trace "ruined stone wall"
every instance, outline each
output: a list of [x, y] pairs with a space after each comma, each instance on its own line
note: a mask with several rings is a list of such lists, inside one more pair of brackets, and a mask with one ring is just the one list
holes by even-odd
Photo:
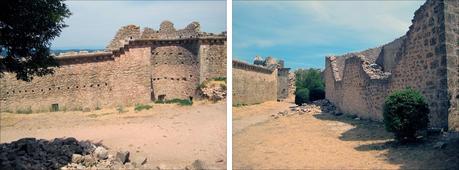
[[157, 47], [152, 52], [152, 76], [153, 90], [154, 94], [152, 94], [154, 100], [159, 98], [164, 95], [164, 99], [185, 98], [194, 97], [197, 85], [199, 82], [199, 62], [196, 49], [197, 45], [192, 43], [191, 44]]
[[448, 123], [448, 127], [452, 130], [459, 131], [459, 11], [459, 1], [455, 0], [445, 1], [444, 13], [445, 17], [445, 38], [447, 62], [448, 95], [450, 106], [449, 111]]
[[280, 99], [284, 99], [288, 98], [289, 94], [289, 69], [287, 68], [282, 68], [278, 70], [277, 83], [277, 88], [278, 86], [277, 93], [277, 98]]
[[[340, 57], [327, 57], [325, 73], [326, 87], [326, 98], [336, 104], [340, 111], [357, 115], [376, 120], [382, 120], [382, 107], [385, 97], [393, 91], [402, 89], [406, 87], [411, 87], [420, 91], [426, 98], [431, 110], [430, 116], [430, 127], [448, 127], [448, 113], [452, 113], [449, 103], [448, 93], [451, 95], [458, 85], [453, 83], [457, 80], [457, 53], [454, 49], [454, 45], [451, 45], [451, 50], [447, 52], [445, 33], [445, 14], [443, 10], [447, 5], [441, 1], [434, 1], [428, 0], [421, 8], [417, 10], [411, 27], [406, 36], [384, 46], [382, 46], [377, 58], [374, 58], [374, 53], [353, 53]], [[457, 21], [450, 25], [446, 24], [446, 30], [453, 30], [453, 27], [457, 28]], [[449, 10], [457, 12], [457, 8], [450, 7]], [[451, 73], [447, 77], [447, 70], [452, 70]], [[446, 66], [451, 61], [451, 69]], [[451, 17], [453, 21], [458, 17]], [[457, 39], [450, 42], [457, 41]]]
[[208, 79], [218, 77], [226, 77], [226, 70], [227, 64], [226, 59], [227, 61], [226, 54], [227, 50], [226, 45], [226, 41], [210, 40], [206, 40], [208, 41], [204, 41], [200, 44], [199, 53], [199, 59], [201, 64], [200, 71], [200, 78], [201, 82]]
[[[52, 104], [58, 104], [61, 110], [74, 110], [93, 109], [105, 107], [126, 106], [138, 103], [146, 103], [158, 99], [161, 95], [165, 99], [172, 99], [176, 98], [187, 99], [196, 95], [196, 89], [202, 78], [221, 77], [226, 76], [226, 35], [216, 35], [209, 36], [198, 34], [199, 24], [193, 23], [183, 30], [175, 34], [172, 24], [164, 21], [160, 30], [165, 36], [158, 39], [141, 39], [140, 27], [132, 25], [122, 27], [108, 47], [109, 51], [90, 53], [85, 52], [73, 53], [66, 53], [56, 57], [61, 66], [55, 69], [55, 74], [42, 77], [36, 77], [30, 82], [18, 81], [13, 74], [6, 73], [4, 78], [0, 79], [0, 111], [15, 111], [20, 110], [49, 111]], [[168, 36], [187, 34], [184, 32], [195, 32], [198, 37], [188, 38]]]
[[244, 104], [256, 104], [268, 101], [273, 101], [277, 100], [277, 70], [271, 70], [258, 66], [252, 65], [238, 61], [233, 61], [233, 72], [232, 70], [233, 78], [233, 105]]

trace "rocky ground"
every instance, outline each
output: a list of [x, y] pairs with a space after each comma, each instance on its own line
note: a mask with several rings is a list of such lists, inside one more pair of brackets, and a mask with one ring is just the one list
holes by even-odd
[[334, 106], [326, 101], [319, 101], [312, 104], [297, 107], [291, 102], [269, 102], [256, 105], [240, 107], [233, 107], [233, 168], [241, 169], [459, 169], [459, 158], [457, 154], [459, 150], [459, 141], [455, 134], [437, 132], [433, 131], [419, 142], [414, 144], [402, 145], [394, 141], [392, 134], [385, 131], [382, 123], [361, 119], [355, 116], [340, 113], [335, 110]]
[[61, 112], [30, 114], [21, 114], [1, 113], [0, 122], [0, 154], [1, 168], [23, 166], [27, 169], [31, 167], [44, 167], [39, 169], [53, 169], [57, 167], [64, 169], [164, 169], [226, 169], [226, 102], [210, 103], [195, 102], [192, 106], [178, 106], [174, 104], [150, 104], [154, 107], [149, 110], [136, 111], [131, 107], [123, 108], [124, 112], [119, 112], [115, 109], [106, 109], [89, 112]]

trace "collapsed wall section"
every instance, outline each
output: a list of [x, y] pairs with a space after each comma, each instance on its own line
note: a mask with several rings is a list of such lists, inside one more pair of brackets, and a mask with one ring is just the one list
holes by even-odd
[[[456, 105], [450, 107], [450, 103], [455, 102], [456, 98], [452, 97], [457, 93], [457, 48], [454, 44], [457, 39], [453, 30], [457, 29], [457, 17], [452, 15], [457, 15], [457, 1], [433, 1], [429, 0], [417, 10], [409, 30], [405, 36], [381, 47], [379, 53], [373, 49], [371, 53], [352, 53], [339, 57], [327, 57], [326, 62], [325, 76], [326, 88], [326, 98], [338, 106], [340, 111], [382, 121], [382, 107], [385, 97], [394, 91], [403, 89], [407, 87], [411, 87], [421, 92], [426, 98], [431, 111], [429, 117], [431, 127], [447, 128], [448, 124], [448, 114], [457, 113], [454, 108]], [[444, 10], [449, 11], [451, 15], [445, 26], [445, 14]]]
[[233, 105], [248, 104], [256, 104], [261, 103], [267, 101], [273, 101], [277, 100], [277, 69], [272, 70], [238, 61], [233, 60], [232, 64], [233, 68], [232, 75], [233, 73]]

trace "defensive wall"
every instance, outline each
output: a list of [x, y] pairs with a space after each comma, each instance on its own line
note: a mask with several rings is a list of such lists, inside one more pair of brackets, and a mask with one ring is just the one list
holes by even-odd
[[61, 66], [56, 68], [54, 74], [41, 77], [34, 77], [32, 81], [28, 82], [16, 80], [14, 73], [7, 73], [0, 81], [0, 111], [15, 111], [29, 109], [36, 111], [47, 111], [56, 106], [61, 110], [71, 110], [94, 109], [105, 107], [128, 106], [137, 103], [145, 103], [160, 99], [162, 100], [178, 98], [185, 99], [192, 98], [197, 95], [197, 87], [200, 82], [215, 77], [226, 77], [226, 33], [216, 34], [201, 32], [199, 23], [193, 22], [184, 29], [176, 30], [171, 22], [165, 20], [158, 31], [146, 27], [142, 33], [139, 26], [131, 25], [122, 27], [104, 51], [90, 53], [86, 52], [73, 52], [61, 54], [55, 57]]
[[407, 33], [403, 36], [385, 45], [360, 52], [346, 54], [341, 56], [326, 56], [326, 63], [324, 72], [326, 88], [326, 98], [336, 105], [341, 112], [355, 114], [361, 117], [381, 121], [383, 118], [382, 113], [384, 100], [391, 92], [409, 87], [419, 90], [426, 98], [431, 112], [429, 116], [430, 127], [447, 128], [458, 131], [459, 125], [458, 109], [459, 101], [459, 81], [458, 74], [459, 70], [458, 59], [459, 52], [458, 48], [459, 44], [459, 5], [457, 0], [429, 0], [417, 10]]

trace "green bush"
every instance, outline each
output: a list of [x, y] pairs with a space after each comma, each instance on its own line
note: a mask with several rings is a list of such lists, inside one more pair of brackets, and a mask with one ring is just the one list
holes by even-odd
[[325, 93], [324, 89], [317, 88], [315, 89], [310, 90], [309, 97], [310, 101], [314, 101], [322, 99], [325, 99]]
[[160, 104], [170, 104], [175, 103], [181, 106], [188, 106], [193, 104], [193, 102], [189, 99], [171, 99], [173, 100], [158, 101], [160, 100], [156, 101], [155, 102], [155, 103]]
[[306, 102], [318, 100], [326, 98], [325, 97], [325, 83], [321, 73], [320, 69], [309, 68], [311, 69], [299, 69], [294, 72], [296, 80], [295, 81], [296, 89], [297, 91], [303, 89], [308, 89], [309, 93], [309, 96], [307, 101]]
[[135, 111], [148, 110], [153, 107], [149, 105], [140, 104], [136, 104], [134, 109]]
[[416, 135], [417, 131], [427, 128], [429, 121], [428, 117], [429, 111], [428, 105], [425, 100], [421, 93], [417, 91], [410, 88], [406, 88], [406, 89], [394, 92], [385, 99], [383, 111], [384, 122], [386, 130], [394, 133], [396, 140], [403, 142], [413, 141], [416, 140]]
[[309, 90], [306, 88], [302, 88], [304, 89], [297, 89], [295, 95], [295, 104], [299, 105], [303, 105], [301, 104], [305, 103], [309, 102]]

